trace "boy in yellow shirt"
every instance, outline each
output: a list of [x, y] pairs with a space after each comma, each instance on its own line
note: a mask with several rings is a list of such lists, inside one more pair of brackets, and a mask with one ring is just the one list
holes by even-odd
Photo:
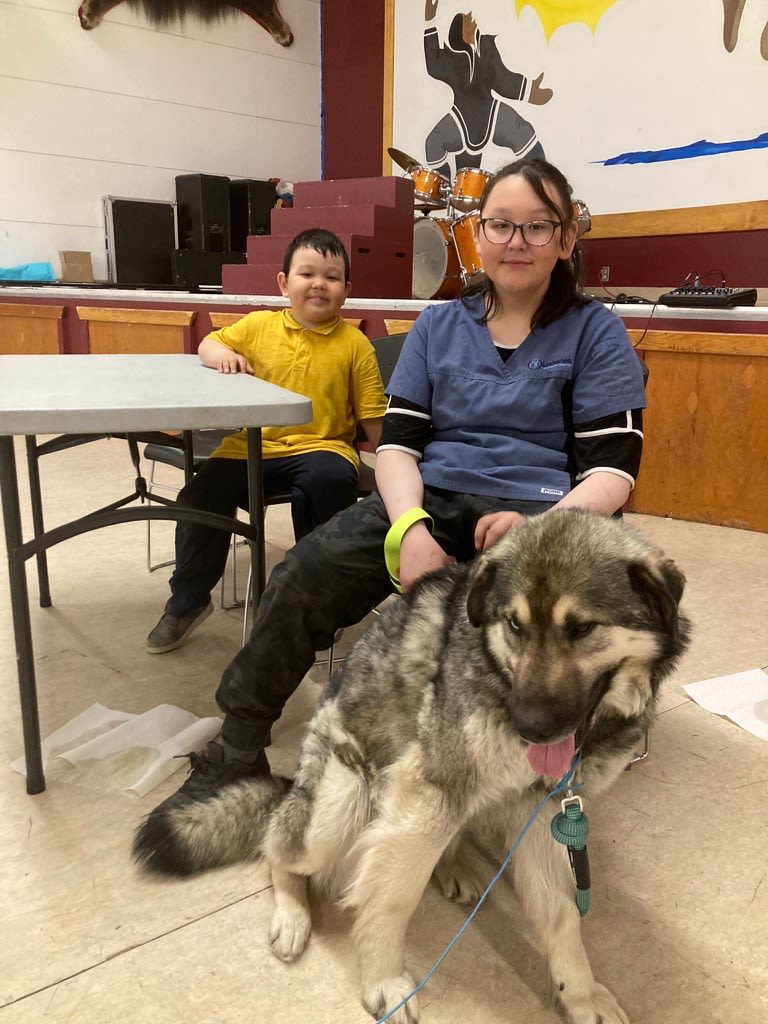
[[[321, 228], [301, 232], [288, 246], [278, 281], [281, 293], [291, 301], [289, 309], [253, 311], [234, 324], [205, 336], [197, 352], [203, 364], [224, 373], [249, 373], [312, 399], [313, 420], [305, 425], [262, 429], [264, 495], [290, 491], [294, 532], [297, 541], [356, 500], [359, 459], [354, 443], [358, 423], [374, 448], [378, 445], [386, 403], [375, 353], [367, 338], [338, 315], [350, 290], [348, 254], [338, 236]], [[175, 528], [176, 564], [170, 580], [171, 594], [161, 618], [147, 638], [146, 650], [151, 653], [165, 653], [179, 647], [194, 628], [212, 613], [211, 592], [224, 572], [231, 536], [225, 531], [180, 521]], [[247, 508], [247, 443], [245, 431], [228, 436], [179, 494], [177, 503], [233, 517], [238, 507]]]

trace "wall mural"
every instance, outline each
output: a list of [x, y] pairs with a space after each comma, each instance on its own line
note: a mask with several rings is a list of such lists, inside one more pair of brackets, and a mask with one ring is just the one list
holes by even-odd
[[[392, 160], [413, 175], [418, 166], [450, 181], [464, 168], [482, 169], [486, 175], [519, 155], [542, 155], [563, 167], [594, 214], [725, 203], [764, 198], [768, 147], [768, 30], [765, 0], [599, 0], [430, 0], [387, 0], [393, 22], [391, 111], [385, 111]], [[397, 173], [396, 166], [384, 163], [385, 173]]]
[[[510, 150], [512, 156], [545, 156], [534, 127], [513, 106], [494, 95], [538, 105], [546, 104], [553, 96], [552, 90], [542, 86], [543, 72], [530, 82], [524, 75], [507, 68], [500, 57], [493, 35], [481, 34], [471, 12], [457, 13], [451, 21], [447, 40], [441, 41], [433, 23], [439, 0], [426, 0], [424, 46], [427, 73], [433, 78], [447, 84], [453, 91], [453, 105], [428, 134], [425, 144], [427, 164], [446, 177], [465, 167], [479, 167], [483, 150], [489, 141]], [[454, 167], [449, 164], [448, 157], [453, 157]]]
[[91, 30], [97, 27], [107, 13], [124, 1], [133, 9], [144, 14], [155, 27], [164, 27], [172, 23], [183, 21], [186, 16], [196, 17], [210, 24], [239, 13], [248, 15], [270, 34], [279, 45], [289, 47], [294, 39], [291, 29], [280, 13], [277, 0], [197, 0], [84, 0], [78, 11], [82, 29]]

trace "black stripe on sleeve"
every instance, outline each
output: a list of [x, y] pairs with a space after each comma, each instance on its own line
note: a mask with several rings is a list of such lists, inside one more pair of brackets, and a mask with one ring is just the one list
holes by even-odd
[[432, 437], [431, 417], [428, 410], [414, 403], [396, 396], [390, 396], [387, 410], [383, 421], [381, 441], [377, 449], [392, 448], [408, 451], [420, 457]]
[[574, 475], [577, 481], [596, 471], [612, 471], [629, 478], [633, 485], [639, 470], [643, 444], [642, 410], [636, 409], [601, 418], [589, 423], [574, 425], [573, 449]]

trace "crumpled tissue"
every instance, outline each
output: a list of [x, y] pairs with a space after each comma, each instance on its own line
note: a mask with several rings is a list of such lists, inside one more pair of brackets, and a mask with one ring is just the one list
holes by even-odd
[[[199, 718], [190, 712], [171, 705], [161, 705], [139, 715], [110, 709], [97, 702], [42, 741], [43, 768], [49, 779], [73, 783], [95, 789], [124, 790], [142, 797], [187, 763], [182, 755], [199, 750], [219, 733], [222, 722], [218, 717]], [[22, 775], [26, 774], [25, 760], [21, 756], [10, 766]]]
[[763, 668], [756, 668], [730, 675], [711, 678], [700, 682], [684, 685], [684, 689], [692, 699], [708, 711], [725, 716], [742, 728], [763, 740], [768, 740], [768, 676]]

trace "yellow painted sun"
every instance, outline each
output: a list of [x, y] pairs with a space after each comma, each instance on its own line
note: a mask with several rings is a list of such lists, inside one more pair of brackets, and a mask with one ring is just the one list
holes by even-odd
[[557, 28], [567, 23], [578, 22], [584, 23], [594, 32], [598, 21], [602, 16], [618, 0], [515, 0], [517, 15], [525, 6], [532, 6], [538, 14], [543, 26], [546, 37], [548, 40]]

